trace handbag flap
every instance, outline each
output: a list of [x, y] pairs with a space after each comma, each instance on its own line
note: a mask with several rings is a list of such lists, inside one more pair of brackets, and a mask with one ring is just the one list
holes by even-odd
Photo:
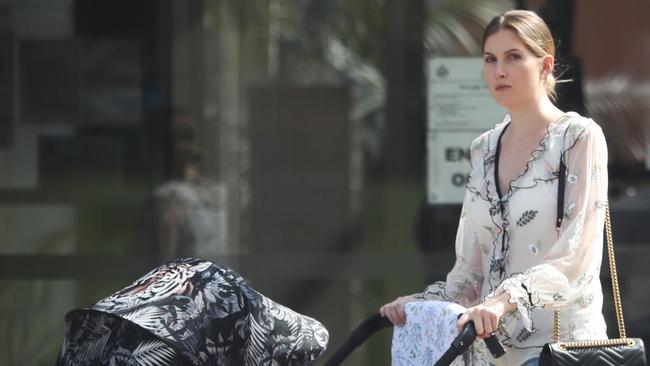
[[566, 366], [583, 365], [587, 366], [608, 365], [637, 366], [646, 366], [645, 346], [641, 338], [628, 338], [635, 343], [631, 346], [626, 345], [577, 348], [566, 349], [559, 343], [549, 343], [545, 344], [541, 353], [539, 361], [540, 366]]

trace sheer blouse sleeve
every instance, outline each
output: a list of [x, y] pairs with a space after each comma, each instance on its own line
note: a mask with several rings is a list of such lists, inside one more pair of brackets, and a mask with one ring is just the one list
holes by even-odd
[[593, 280], [598, 278], [602, 259], [603, 231], [608, 184], [607, 167], [607, 148], [605, 138], [599, 126], [591, 122], [579, 130], [574, 126], [568, 127], [563, 157], [567, 168], [564, 217], [557, 240], [546, 253], [543, 261], [522, 273], [515, 274], [505, 279], [489, 297], [498, 295], [505, 292], [509, 295], [509, 302], [517, 305], [517, 310], [525, 328], [532, 331], [531, 310], [536, 308], [557, 309], [574, 305], [584, 295], [586, 290]]
[[[455, 242], [455, 263], [451, 270], [446, 277], [446, 281], [438, 281], [426, 287], [423, 293], [413, 295], [418, 300], [430, 300], [451, 301], [467, 307], [479, 304], [482, 284], [484, 277], [482, 267], [482, 254], [475, 226], [471, 218], [471, 214], [468, 209], [473, 194], [466, 188]], [[470, 163], [473, 168], [480, 157], [477, 139], [470, 148], [471, 153]]]

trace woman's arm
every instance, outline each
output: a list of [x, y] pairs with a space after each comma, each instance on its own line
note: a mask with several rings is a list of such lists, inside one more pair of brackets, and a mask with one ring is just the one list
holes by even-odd
[[455, 302], [467, 307], [478, 303], [480, 296], [483, 279], [482, 268], [482, 260], [480, 248], [475, 230], [468, 213], [466, 211], [466, 206], [471, 193], [467, 192], [465, 197], [458, 228], [455, 245], [456, 255], [456, 260], [452, 269], [446, 277], [446, 281], [441, 281], [431, 284], [421, 293], [401, 297], [381, 307], [379, 311], [381, 315], [387, 317], [396, 325], [402, 325], [406, 319], [404, 311], [404, 305], [409, 302], [416, 301], [437, 300]]
[[[401, 297], [381, 307], [379, 311], [381, 315], [387, 317], [396, 325], [402, 325], [405, 321], [404, 305], [409, 302], [416, 301], [437, 300], [455, 302], [466, 307], [476, 305], [480, 299], [481, 289], [483, 281], [482, 255], [475, 226], [468, 211], [469, 204], [473, 193], [466, 189], [463, 201], [455, 243], [456, 260], [453, 267], [446, 277], [446, 281], [438, 281], [425, 288], [423, 292]], [[472, 142], [470, 149], [471, 155], [470, 168], [474, 169], [475, 164], [480, 161], [484, 153], [485, 143], [485, 134]]]

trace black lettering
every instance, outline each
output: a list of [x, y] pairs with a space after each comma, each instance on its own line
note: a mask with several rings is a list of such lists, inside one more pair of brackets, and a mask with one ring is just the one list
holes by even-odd
[[469, 161], [470, 159], [470, 152], [469, 148], [465, 149], [458, 149], [458, 153], [460, 157], [461, 160], [465, 160]]
[[445, 151], [445, 160], [448, 161], [455, 161], [454, 158], [454, 149], [452, 148], [446, 148]]
[[470, 153], [469, 149], [466, 149], [451, 147], [445, 149], [445, 157], [446, 161], [454, 162], [458, 162], [464, 160], [470, 161]]
[[451, 183], [456, 187], [463, 187], [469, 180], [469, 174], [457, 173], [456, 173], [452, 175], [451, 179]]

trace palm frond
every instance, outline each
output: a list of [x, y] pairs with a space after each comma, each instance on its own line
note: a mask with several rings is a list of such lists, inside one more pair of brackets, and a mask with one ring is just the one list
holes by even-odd
[[107, 342], [111, 335], [110, 331], [102, 334], [99, 338], [95, 338], [91, 340], [84, 342], [78, 349], [76, 353], [77, 358], [83, 360], [91, 361], [100, 359], [105, 347]]
[[245, 357], [245, 362], [246, 366], [255, 366], [259, 364], [260, 360], [264, 359], [264, 356], [266, 352], [266, 342], [270, 335], [271, 330], [256, 321], [255, 317], [250, 316], [250, 335], [247, 346], [247, 351]]
[[148, 366], [166, 366], [170, 365], [177, 355], [176, 351], [170, 346], [159, 340], [152, 340], [141, 343], [134, 351], [131, 356], [134, 361], [136, 361], [137, 365]]
[[131, 312], [121, 315], [123, 318], [141, 326], [142, 327], [148, 329], [158, 329], [161, 322], [167, 312], [165, 309], [157, 307], [151, 306], [147, 306], [145, 307], [139, 308]]

